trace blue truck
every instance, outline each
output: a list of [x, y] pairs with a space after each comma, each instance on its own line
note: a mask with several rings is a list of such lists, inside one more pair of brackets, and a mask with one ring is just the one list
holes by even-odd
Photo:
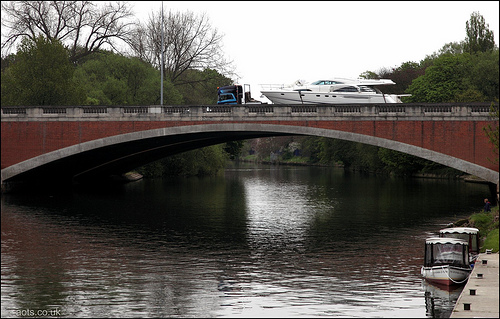
[[250, 87], [249, 83], [242, 85], [233, 85], [218, 87], [218, 99], [217, 104], [262, 104], [262, 102], [255, 100], [251, 98]]

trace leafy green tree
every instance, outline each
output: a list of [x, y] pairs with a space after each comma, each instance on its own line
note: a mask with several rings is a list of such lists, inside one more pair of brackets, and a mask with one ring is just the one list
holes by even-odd
[[368, 70], [364, 72], [358, 77], [365, 79], [379, 79], [379, 78], [378, 74], [372, 71], [368, 71]]
[[[86, 97], [84, 104], [91, 105], [160, 105], [160, 72], [148, 64], [136, 58], [130, 58], [109, 52], [103, 51], [95, 54], [81, 65], [77, 67], [75, 74], [75, 79], [85, 91]], [[167, 104], [181, 104], [182, 98], [181, 94], [174, 88], [170, 81], [164, 79], [164, 102]]]
[[219, 144], [174, 155], [143, 166], [137, 169], [138, 172], [147, 177], [168, 176], [195, 176], [214, 175], [224, 168], [228, 158], [227, 154], [223, 149], [223, 144]]
[[2, 105], [64, 105], [77, 104], [80, 102], [81, 96], [73, 80], [74, 67], [70, 63], [67, 50], [63, 46], [58, 40], [48, 40], [41, 35], [33, 40], [24, 38], [14, 59], [2, 74]]
[[381, 161], [386, 165], [386, 169], [398, 175], [405, 175], [415, 173], [422, 169], [423, 166], [421, 162], [418, 158], [411, 155], [391, 150], [389, 149], [381, 148], [378, 150], [378, 154]]
[[419, 64], [421, 68], [425, 69], [433, 64], [433, 61], [439, 57], [446, 54], [450, 54], [455, 55], [464, 53], [464, 41], [460, 42], [451, 42], [447, 43], [441, 48], [437, 51], [432, 53], [433, 54], [428, 55], [422, 60], [421, 60]]
[[217, 71], [212, 69], [205, 69], [202, 71], [191, 69], [186, 71], [178, 77], [178, 84], [176, 87], [183, 96], [183, 103], [189, 105], [207, 105], [216, 104], [217, 100], [217, 88], [221, 86], [230, 85], [234, 82], [231, 79], [221, 74]]
[[302, 151], [302, 155], [308, 157], [310, 163], [317, 163], [320, 161], [321, 141], [322, 138], [318, 137], [310, 136], [306, 136], [302, 138], [300, 142], [300, 146]]
[[320, 143], [320, 162], [324, 164], [332, 164], [340, 162], [347, 168], [355, 165], [357, 155], [356, 152], [356, 143], [348, 141], [337, 139], [321, 138]]
[[1, 70], [2, 72], [6, 70], [14, 61], [15, 63], [15, 54], [10, 54], [6, 56], [1, 58]]
[[[414, 80], [425, 73], [425, 68], [421, 67], [419, 63], [410, 61], [402, 63], [399, 67], [394, 69], [392, 73], [386, 77], [393, 80], [396, 84], [390, 87], [392, 93], [399, 94], [403, 94], [411, 84]], [[403, 97], [403, 101], [405, 101], [406, 97]]]
[[482, 96], [484, 96], [486, 101], [498, 101], [500, 84], [499, 79], [499, 50], [497, 48], [493, 50], [485, 52], [478, 52], [471, 56], [471, 67], [469, 72], [466, 77], [472, 86], [480, 92]]
[[375, 172], [383, 170], [384, 166], [379, 157], [378, 154], [379, 147], [371, 145], [360, 143], [354, 143], [355, 148], [354, 149], [357, 155], [355, 157], [354, 166], [358, 169], [365, 171]]
[[456, 100], [458, 94], [465, 91], [466, 87], [464, 80], [470, 71], [470, 54], [455, 55], [447, 54], [439, 57], [435, 60], [433, 65], [427, 68], [424, 75], [416, 78], [408, 88], [407, 93], [413, 94], [406, 100], [409, 102], [426, 102], [435, 103], [452, 102]]
[[231, 160], [233, 160], [237, 158], [241, 152], [243, 148], [245, 142], [243, 140], [240, 140], [236, 141], [225, 142], [223, 149], [228, 155]]
[[[402, 63], [400, 67], [394, 68], [382, 68], [376, 72], [370, 71], [366, 71], [360, 75], [361, 78], [370, 79], [378, 79], [387, 78], [392, 80], [397, 84], [389, 86], [384, 86], [376, 87], [380, 90], [385, 93], [398, 94], [404, 94], [408, 87], [412, 82], [416, 78], [424, 74], [425, 70], [419, 63], [409, 61]], [[403, 97], [403, 101], [405, 101], [405, 97]]]
[[470, 20], [466, 22], [466, 36], [464, 46], [464, 51], [471, 54], [477, 52], [485, 52], [494, 49], [495, 45], [493, 32], [489, 29], [489, 25], [485, 21], [482, 15], [479, 14], [479, 12], [473, 12], [471, 15]]

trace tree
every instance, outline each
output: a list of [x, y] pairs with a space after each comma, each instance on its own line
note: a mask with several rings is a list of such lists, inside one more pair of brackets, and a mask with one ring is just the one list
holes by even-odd
[[70, 60], [75, 63], [84, 57], [101, 49], [107, 44], [116, 50], [116, 40], [128, 42], [130, 29], [133, 24], [126, 19], [133, 16], [127, 3], [105, 3], [98, 7], [90, 1], [11, 1], [1, 3], [2, 9], [6, 13], [2, 20], [2, 26], [8, 29], [7, 39], [2, 45], [2, 49], [10, 50], [23, 36], [33, 40], [40, 35], [51, 41], [58, 40], [67, 45], [70, 51]]
[[191, 69], [189, 69], [180, 76], [179, 80], [186, 85], [176, 87], [183, 96], [183, 104], [193, 105], [216, 104], [218, 98], [217, 93], [217, 88], [226, 85], [230, 85], [234, 82], [232, 80], [224, 76], [215, 70], [210, 69], [206, 69], [202, 71]]
[[[386, 72], [384, 74], [380, 73], [378, 78], [388, 78], [394, 81], [396, 84], [386, 88], [391, 90], [389, 91], [394, 94], [403, 94], [411, 84], [413, 80], [417, 78], [425, 73], [425, 69], [418, 63], [412, 61], [408, 61], [403, 63], [398, 67], [391, 70], [383, 69]], [[406, 97], [403, 97], [403, 101], [405, 101]]]
[[149, 164], [143, 166], [137, 169], [139, 173], [147, 177], [170, 176], [193, 176], [216, 175], [219, 171], [225, 167], [227, 161], [228, 155], [223, 149], [223, 143], [215, 145], [193, 150], [167, 157]]
[[74, 68], [69, 61], [67, 51], [58, 40], [51, 40], [47, 39], [42, 36], [38, 36], [34, 41], [28, 38], [24, 38], [16, 55], [15, 60], [2, 74], [2, 105], [63, 105], [78, 104], [80, 101], [80, 93], [77, 89], [72, 79], [73, 78]]
[[484, 96], [484, 100], [493, 101], [498, 101], [500, 84], [499, 79], [499, 51], [497, 47], [493, 50], [485, 52], [478, 52], [471, 56], [471, 67], [470, 72], [466, 75], [472, 85]]
[[[94, 55], [76, 68], [75, 79], [81, 88], [85, 90], [86, 98], [84, 104], [91, 105], [147, 105], [160, 104], [160, 72], [147, 63], [136, 58], [127, 57], [107, 51], [103, 51]], [[181, 94], [176, 90], [168, 79], [164, 81], [165, 101], [170, 104], [181, 104], [182, 98]]]
[[365, 79], [379, 79], [379, 76], [375, 72], [366, 70], [368, 71], [363, 72], [359, 77]]
[[437, 103], [452, 102], [456, 101], [459, 94], [467, 90], [467, 84], [465, 80], [470, 72], [470, 60], [471, 58], [469, 54], [463, 54], [457, 55], [445, 54], [434, 60], [434, 64], [429, 67], [425, 70], [425, 74], [415, 79], [405, 92], [412, 94], [407, 100], [409, 102], [422, 102]]
[[[231, 63], [225, 60], [222, 48], [222, 36], [217, 29], [213, 28], [205, 14], [195, 15], [189, 11], [185, 13], [175, 13], [170, 11], [163, 17], [164, 23], [164, 55], [165, 75], [176, 85], [186, 84], [191, 81], [181, 76], [188, 70], [193, 69], [201, 71], [205, 69], [212, 69], [229, 76], [233, 74]], [[134, 55], [160, 69], [161, 62], [161, 44], [162, 16], [160, 12], [151, 14], [150, 18], [146, 25], [139, 25], [135, 30], [130, 44]]]
[[[371, 71], [367, 71], [363, 72], [360, 76], [361, 78], [370, 79], [382, 79], [387, 78], [392, 80], [397, 84], [389, 86], [381, 86], [375, 87], [385, 93], [398, 94], [403, 94], [411, 83], [415, 79], [419, 76], [424, 74], [425, 69], [421, 67], [419, 63], [409, 61], [402, 63], [400, 67], [394, 68], [389, 68], [385, 67], [380, 69], [376, 72]], [[403, 97], [403, 101], [405, 101], [406, 97]]]
[[302, 153], [302, 155], [308, 157], [310, 163], [317, 163], [320, 161], [321, 143], [321, 137], [311, 136], [305, 136], [300, 139], [300, 146]]
[[424, 69], [432, 65], [434, 60], [441, 56], [446, 54], [450, 54], [455, 55], [464, 53], [465, 40], [461, 42], [451, 42], [447, 43], [441, 48], [438, 51], [426, 56], [421, 62], [420, 60], [420, 67]]
[[239, 140], [235, 141], [230, 141], [225, 143], [223, 147], [224, 151], [228, 154], [229, 159], [233, 160], [239, 157], [243, 148], [245, 142], [242, 140]]
[[493, 32], [489, 29], [489, 25], [485, 21], [483, 17], [477, 12], [473, 12], [471, 15], [470, 20], [466, 22], [466, 36], [464, 46], [464, 51], [472, 54], [476, 52], [485, 52], [494, 49], [495, 45]]
[[408, 154], [384, 148], [378, 148], [378, 156], [380, 160], [385, 166], [385, 170], [392, 172], [398, 175], [410, 175], [415, 173], [444, 168], [444, 166], [440, 164], [424, 159]]

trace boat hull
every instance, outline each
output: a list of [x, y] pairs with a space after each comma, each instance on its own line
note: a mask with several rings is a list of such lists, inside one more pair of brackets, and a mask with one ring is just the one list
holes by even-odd
[[441, 266], [423, 267], [421, 269], [421, 275], [427, 280], [431, 282], [447, 286], [452, 285], [464, 284], [467, 280], [469, 275], [471, 272], [471, 268], [465, 268], [446, 265]]
[[391, 95], [355, 93], [335, 93], [335, 94], [328, 92], [282, 91], [264, 91], [266, 90], [260, 92], [275, 104], [352, 104], [375, 103], [397, 103]]

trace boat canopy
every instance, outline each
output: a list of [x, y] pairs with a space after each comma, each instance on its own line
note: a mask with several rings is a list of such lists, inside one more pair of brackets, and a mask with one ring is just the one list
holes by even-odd
[[426, 239], [425, 251], [424, 266], [429, 267], [440, 265], [450, 265], [460, 267], [469, 266], [469, 246], [468, 241], [456, 238], [436, 237]]
[[442, 237], [455, 238], [464, 240], [469, 243], [469, 251], [474, 254], [479, 254], [479, 237], [478, 232], [480, 231], [476, 228], [466, 227], [453, 227], [449, 228], [441, 229], [439, 236]]
[[475, 228], [467, 227], [451, 227], [453, 228], [449, 228], [441, 229], [440, 232], [442, 234], [450, 234], [454, 233], [465, 234], [475, 234], [479, 232], [479, 229]]
[[455, 244], [468, 245], [468, 242], [465, 240], [456, 238], [438, 237], [434, 237], [430, 238], [427, 238], [426, 240], [426, 244]]

